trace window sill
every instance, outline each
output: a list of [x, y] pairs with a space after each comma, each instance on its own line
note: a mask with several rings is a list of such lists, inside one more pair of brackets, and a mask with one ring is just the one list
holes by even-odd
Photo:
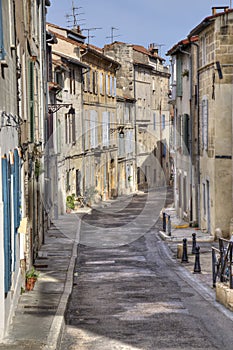
[[0, 60], [0, 63], [2, 67], [8, 67], [8, 65], [6, 61], [7, 60]]

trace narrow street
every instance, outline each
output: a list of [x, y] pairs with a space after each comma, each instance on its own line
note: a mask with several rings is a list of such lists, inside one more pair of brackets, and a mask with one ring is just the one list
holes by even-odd
[[[75, 270], [74, 285], [66, 317], [66, 325], [60, 349], [97, 350], [122, 350], [189, 349], [231, 349], [233, 340], [232, 327], [232, 321], [205, 298], [185, 280], [175, 260], [169, 258], [167, 247], [165, 243], [159, 239], [158, 233], [161, 223], [158, 219], [158, 215], [165, 200], [165, 194], [161, 192], [132, 197], [130, 202], [113, 202], [108, 206], [94, 210], [92, 214], [83, 217], [80, 235], [80, 242]], [[155, 215], [151, 218], [152, 208]]]

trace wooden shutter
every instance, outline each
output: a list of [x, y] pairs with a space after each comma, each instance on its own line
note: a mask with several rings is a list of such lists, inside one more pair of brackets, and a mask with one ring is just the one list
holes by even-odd
[[4, 43], [3, 26], [2, 11], [2, 0], [0, 0], [0, 60], [4, 60], [5, 56]]
[[6, 294], [10, 290], [11, 282], [11, 262], [12, 264], [11, 257], [11, 203], [10, 198], [11, 180], [10, 167], [7, 158], [2, 158], [2, 176], [3, 204], [4, 226], [4, 288]]
[[29, 74], [28, 85], [29, 104], [30, 123], [30, 141], [33, 142], [34, 140], [34, 63], [31, 61], [29, 61], [28, 76]]

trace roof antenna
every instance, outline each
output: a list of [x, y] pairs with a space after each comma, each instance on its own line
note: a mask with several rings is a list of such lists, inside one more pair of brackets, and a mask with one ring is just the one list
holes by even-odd
[[107, 36], [106, 38], [111, 38], [111, 43], [113, 43], [115, 37], [118, 37], [122, 35], [114, 35], [114, 30], [118, 30], [119, 29], [115, 27], [111, 27], [111, 36]]
[[[71, 15], [67, 14], [66, 16], [67, 20], [68, 23], [72, 23], [73, 24], [69, 27], [72, 27], [76, 29], [80, 26], [80, 22], [79, 24], [77, 23], [81, 20], [85, 20], [83, 19], [79, 19], [78, 21], [77, 17], [85, 13], [79, 13], [76, 11], [80, 9], [83, 7], [75, 7], [74, 4], [74, 0], [72, 0], [72, 13]], [[70, 21], [69, 18], [72, 18]]]
[[95, 27], [93, 28], [89, 28], [83, 29], [83, 31], [87, 31], [88, 32], [87, 36], [88, 40], [88, 44], [89, 44], [90, 38], [96, 37], [93, 35], [91, 37], [90, 32], [91, 31], [102, 29], [101, 27]]

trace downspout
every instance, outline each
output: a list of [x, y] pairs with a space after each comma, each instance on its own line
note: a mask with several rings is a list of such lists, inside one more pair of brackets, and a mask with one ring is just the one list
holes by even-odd
[[193, 42], [190, 43], [194, 45], [197, 47], [197, 163], [196, 161], [197, 167], [196, 166], [197, 172], [197, 217], [198, 227], [200, 227], [200, 131], [200, 114], [199, 95], [199, 46], [197, 43]]
[[137, 108], [136, 103], [137, 103], [136, 96], [136, 79], [135, 68], [133, 64], [134, 70], [133, 76], [134, 82], [133, 81], [134, 89], [134, 98], [135, 102], [134, 107], [135, 110], [134, 115], [134, 130], [135, 136], [134, 134], [135, 142], [135, 181], [136, 179], [135, 188], [137, 192], [138, 190], [138, 185], [139, 181], [138, 176], [138, 172], [137, 155], [137, 125], [136, 120], [137, 120], [136, 116], [137, 112]]
[[193, 153], [192, 146], [193, 144], [192, 129], [193, 123], [192, 108], [191, 100], [192, 102], [192, 80], [193, 76], [192, 65], [192, 56], [190, 52], [182, 50], [183, 49], [179, 48], [179, 51], [189, 56], [189, 67], [190, 75], [189, 94], [189, 105], [190, 115], [189, 122], [190, 120], [189, 127], [189, 138], [188, 142], [189, 146], [190, 162], [190, 190], [189, 188], [190, 194], [190, 217], [189, 219], [191, 224], [193, 220], [193, 203], [192, 198], [193, 178], [193, 168], [192, 170], [193, 164]]

